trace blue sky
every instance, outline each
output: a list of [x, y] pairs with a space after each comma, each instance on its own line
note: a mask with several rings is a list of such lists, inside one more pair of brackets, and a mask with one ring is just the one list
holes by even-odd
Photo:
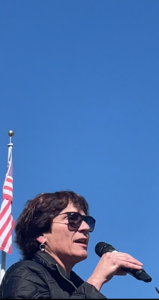
[[[74, 191], [86, 197], [90, 207], [90, 214], [96, 218], [96, 229], [91, 235], [88, 251], [88, 259], [75, 267], [75, 271], [85, 280], [90, 276], [99, 260], [94, 250], [96, 243], [103, 241], [111, 244], [120, 251], [129, 253], [143, 263], [143, 267], [152, 278], [152, 283], [141, 282], [130, 276], [115, 276], [111, 281], [104, 285], [101, 291], [109, 298], [158, 298], [155, 287], [159, 287], [158, 269], [159, 265], [158, 253], [159, 249], [158, 227], [159, 195], [159, 20], [159, 2], [155, 0], [120, 0], [96, 1], [92, 0], [44, 1], [8, 1], [0, 1], [0, 38], [1, 42], [0, 53], [0, 135], [1, 139], [0, 156], [0, 182], [3, 187], [7, 164], [8, 129], [14, 130], [15, 134], [12, 140], [14, 145], [13, 150], [14, 195], [12, 210], [15, 221], [23, 208], [25, 202], [42, 192], [52, 192], [65, 189]], [[7, 255], [7, 268], [20, 258], [19, 252], [13, 244], [13, 255]]]

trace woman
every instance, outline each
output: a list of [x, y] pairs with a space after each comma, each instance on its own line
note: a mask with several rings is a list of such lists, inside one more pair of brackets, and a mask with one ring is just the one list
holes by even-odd
[[1, 299], [63, 299], [68, 298], [77, 299], [103, 299], [107, 298], [100, 292], [102, 285], [112, 278], [116, 274], [124, 274], [120, 268], [125, 267], [137, 269], [141, 269], [142, 265], [139, 261], [127, 254], [118, 252], [116, 253], [106, 253], [100, 259], [93, 273], [85, 283], [72, 269], [79, 262], [87, 258], [87, 248], [89, 240], [89, 233], [93, 231], [95, 226], [95, 219], [89, 215], [88, 205], [85, 199], [81, 196], [71, 191], [60, 191], [60, 192], [40, 194], [33, 199], [28, 201], [24, 209], [18, 219], [15, 227], [16, 243], [22, 254], [23, 259], [10, 267], [4, 276], [1, 287]]

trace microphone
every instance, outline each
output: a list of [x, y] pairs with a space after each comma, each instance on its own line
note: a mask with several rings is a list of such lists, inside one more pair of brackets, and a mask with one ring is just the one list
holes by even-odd
[[[152, 278], [146, 273], [144, 269], [138, 270], [130, 268], [121, 268], [121, 269], [134, 277], [139, 280], [146, 282], [151, 282], [152, 280]], [[104, 253], [109, 252], [117, 252], [117, 250], [111, 245], [107, 243], [103, 242], [99, 242], [95, 247], [95, 251], [98, 256], [101, 257]]]

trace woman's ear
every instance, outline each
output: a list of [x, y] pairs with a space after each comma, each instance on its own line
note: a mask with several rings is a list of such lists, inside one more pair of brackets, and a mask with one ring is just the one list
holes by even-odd
[[37, 238], [35, 239], [41, 244], [45, 244], [46, 242], [46, 237], [43, 236], [45, 235], [42, 235]]

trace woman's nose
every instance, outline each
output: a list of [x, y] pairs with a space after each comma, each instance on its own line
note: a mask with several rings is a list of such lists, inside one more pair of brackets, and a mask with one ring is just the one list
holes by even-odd
[[88, 232], [89, 232], [90, 228], [88, 224], [83, 220], [79, 228], [79, 231], [84, 231], [84, 230]]

